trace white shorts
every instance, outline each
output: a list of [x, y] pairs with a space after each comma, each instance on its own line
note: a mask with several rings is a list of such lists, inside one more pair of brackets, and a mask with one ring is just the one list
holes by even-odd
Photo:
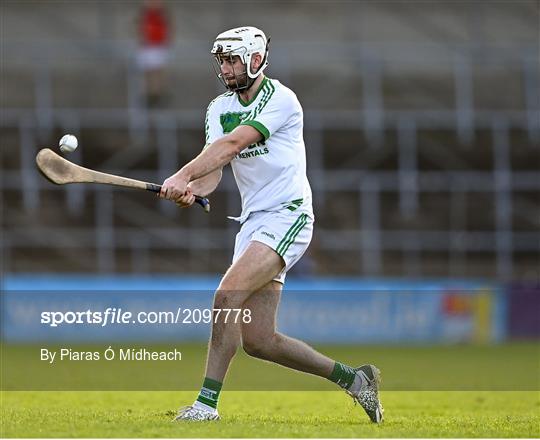
[[139, 50], [137, 57], [137, 61], [139, 66], [142, 70], [151, 70], [160, 68], [165, 65], [168, 61], [169, 57], [169, 52], [168, 48], [158, 47], [144, 47]]
[[281, 211], [263, 211], [252, 213], [242, 225], [240, 231], [236, 236], [233, 263], [239, 258], [252, 241], [257, 241], [266, 244], [278, 253], [283, 259], [286, 267], [273, 279], [283, 284], [285, 279], [286, 273], [300, 259], [307, 249], [311, 241], [313, 230], [313, 214], [299, 209], [294, 211], [285, 209]]

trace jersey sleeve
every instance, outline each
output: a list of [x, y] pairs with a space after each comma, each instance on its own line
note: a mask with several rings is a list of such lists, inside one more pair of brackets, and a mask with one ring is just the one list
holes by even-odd
[[214, 99], [209, 105], [206, 112], [205, 123], [205, 148], [219, 138], [223, 136], [223, 134], [219, 120], [219, 114], [218, 105]]
[[278, 91], [270, 81], [265, 88], [263, 96], [257, 107], [248, 116], [241, 124], [251, 126], [258, 130], [264, 136], [265, 141], [274, 133], [287, 124], [290, 119], [296, 115], [301, 114], [301, 106], [293, 92], [289, 93], [282, 89]]

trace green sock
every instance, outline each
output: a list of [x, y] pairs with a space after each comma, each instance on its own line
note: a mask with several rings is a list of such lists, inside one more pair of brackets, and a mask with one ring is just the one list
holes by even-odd
[[353, 368], [343, 364], [339, 362], [336, 362], [333, 371], [328, 379], [337, 384], [342, 388], [347, 389], [351, 386], [354, 381], [355, 375], [355, 371]]
[[196, 400], [215, 409], [217, 406], [220, 392], [222, 387], [222, 383], [207, 377], [204, 380], [203, 385], [199, 394]]

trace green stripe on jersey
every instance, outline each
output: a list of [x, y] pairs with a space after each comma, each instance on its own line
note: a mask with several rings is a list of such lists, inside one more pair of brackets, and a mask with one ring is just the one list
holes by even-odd
[[242, 123], [244, 123], [248, 121], [253, 119], [253, 116], [257, 109], [266, 98], [270, 92], [269, 87], [268, 89], [267, 85], [265, 81], [264, 86], [264, 87], [262, 91], [262, 96], [257, 107], [254, 109], [248, 112], [243, 112], [241, 113], [247, 115], [242, 119]]
[[253, 120], [258, 114], [264, 105], [268, 100], [270, 95], [271, 95], [271, 91], [270, 88], [267, 83], [264, 88], [262, 97], [258, 104], [256, 108], [250, 112], [250, 113], [246, 118], [246, 120]]
[[269, 131], [261, 122], [251, 120], [241, 124], [239, 125], [246, 125], [251, 126], [261, 133], [266, 141], [270, 136], [270, 135]]
[[303, 201], [303, 198], [299, 198], [301, 199], [296, 199], [289, 202], [284, 203], [284, 208], [288, 209], [291, 211], [295, 211], [298, 207], [302, 205]]
[[275, 91], [275, 87], [269, 79], [265, 87], [264, 92], [262, 97], [258, 105], [246, 119], [246, 120], [254, 120], [260, 113], [264, 108], [271, 98]]
[[[209, 142], [209, 115], [210, 109], [213, 103], [219, 99], [219, 98], [232, 96], [235, 93], [230, 91], [222, 94], [218, 96], [210, 102], [207, 108], [206, 114], [205, 117], [205, 142], [208, 146]], [[206, 149], [206, 144], [205, 147]]]
[[242, 99], [239, 94], [237, 94], [238, 100], [238, 101], [242, 106], [247, 107], [251, 105], [257, 98], [262, 89], [266, 86], [267, 82], [269, 81], [267, 77], [264, 77], [262, 81], [254, 95], [250, 100], [246, 102], [242, 100]]

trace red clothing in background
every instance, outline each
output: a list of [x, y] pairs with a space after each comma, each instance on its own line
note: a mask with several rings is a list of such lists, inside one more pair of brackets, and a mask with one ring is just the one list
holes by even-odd
[[149, 7], [142, 10], [140, 29], [143, 45], [148, 46], [163, 46], [167, 44], [169, 39], [169, 31], [167, 19], [165, 11], [161, 8], [155, 8]]

